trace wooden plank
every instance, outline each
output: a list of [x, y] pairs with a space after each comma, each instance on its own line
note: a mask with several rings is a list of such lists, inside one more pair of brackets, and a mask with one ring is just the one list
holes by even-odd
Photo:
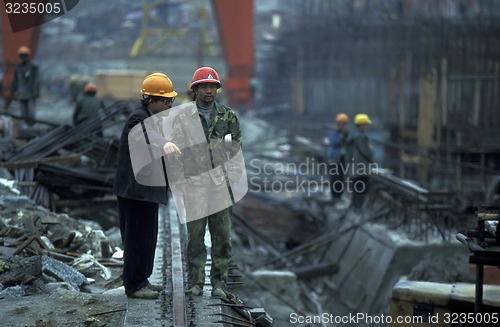
[[12, 170], [12, 169], [31, 168], [35, 167], [41, 163], [74, 163], [80, 161], [80, 155], [71, 155], [67, 156], [50, 157], [32, 160], [27, 160], [7, 162], [2, 163], [2, 166], [7, 169]]

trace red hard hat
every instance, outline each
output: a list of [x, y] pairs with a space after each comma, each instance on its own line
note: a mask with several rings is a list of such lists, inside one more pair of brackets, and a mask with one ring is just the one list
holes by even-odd
[[192, 77], [191, 88], [195, 85], [202, 83], [213, 83], [217, 84], [217, 88], [220, 88], [222, 85], [219, 78], [218, 73], [213, 68], [209, 67], [200, 67], [202, 68], [197, 69]]

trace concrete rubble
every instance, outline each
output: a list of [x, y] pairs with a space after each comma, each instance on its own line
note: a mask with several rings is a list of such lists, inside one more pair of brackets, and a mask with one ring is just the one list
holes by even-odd
[[[236, 291], [252, 307], [263, 307], [275, 319], [274, 327], [288, 326], [290, 312], [305, 315], [321, 314], [335, 309], [338, 314], [351, 312], [386, 313], [392, 287], [402, 275], [420, 279], [437, 279], [449, 282], [471, 280], [467, 268], [467, 254], [458, 244], [450, 242], [456, 223], [452, 194], [431, 192], [409, 181], [398, 179], [386, 170], [377, 171], [364, 214], [356, 214], [349, 210], [350, 200], [348, 194], [337, 204], [331, 203], [325, 172], [312, 169], [324, 162], [322, 145], [301, 136], [281, 130], [255, 117], [241, 117], [243, 133], [250, 136], [245, 143], [245, 157], [249, 180], [249, 192], [234, 208], [234, 228], [233, 239], [234, 259], [244, 276], [244, 287]], [[74, 292], [78, 294], [102, 290], [107, 282], [119, 288], [119, 271], [121, 264], [120, 236], [115, 214], [110, 208], [116, 206], [111, 195], [113, 154], [116, 147], [112, 137], [105, 137], [105, 142], [93, 142], [89, 147], [75, 137], [66, 142], [66, 147], [52, 145], [52, 140], [95, 128], [91, 121], [82, 130], [71, 130], [66, 127], [57, 128], [48, 137], [30, 141], [18, 151], [13, 146], [5, 164], [18, 176], [32, 177], [14, 182], [8, 171], [3, 171], [6, 177], [0, 180], [0, 302], [20, 297]], [[41, 149], [46, 153], [29, 162], [24, 161]], [[292, 190], [273, 189], [273, 183], [289, 185]], [[62, 162], [45, 162], [48, 157], [54, 157]], [[454, 273], [444, 273], [452, 265]], [[110, 114], [109, 123], [116, 122]], [[22, 268], [23, 273], [14, 273]]]
[[[2, 178], [0, 182], [0, 294], [1, 312], [11, 312], [12, 322], [3, 321], [2, 326], [18, 326], [20, 321], [25, 325], [32, 326], [38, 318], [44, 317], [46, 325], [51, 318], [59, 326], [74, 326], [76, 320], [62, 317], [66, 314], [56, 311], [65, 309], [67, 314], [73, 316], [85, 307], [85, 303], [104, 302], [103, 309], [114, 306], [124, 309], [124, 296], [112, 296], [100, 301], [99, 294], [107, 289], [105, 285], [113, 278], [120, 279], [122, 261], [110, 257], [116, 252], [120, 253], [119, 235], [113, 235], [108, 239], [101, 227], [95, 222], [74, 219], [65, 214], [57, 214], [35, 204], [33, 200], [21, 195], [14, 182]], [[85, 326], [112, 326], [112, 324], [104, 324], [87, 312], [81, 315], [78, 319], [88, 319]], [[54, 303], [69, 300], [74, 301], [74, 305], [68, 304], [59, 307]], [[102, 252], [109, 253], [109, 258], [102, 258]], [[42, 307], [38, 312], [36, 306]]]

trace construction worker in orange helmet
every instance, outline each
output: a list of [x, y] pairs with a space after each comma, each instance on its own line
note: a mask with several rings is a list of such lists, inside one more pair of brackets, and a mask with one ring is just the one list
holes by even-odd
[[[87, 83], [83, 89], [83, 96], [77, 101], [73, 115], [73, 124], [77, 125], [81, 123], [90, 117], [94, 117], [99, 114], [99, 111], [104, 109], [104, 105], [101, 101], [97, 99], [96, 95], [97, 91], [97, 86], [93, 83]], [[99, 134], [99, 136], [102, 136], [102, 130]]]
[[[129, 116], [122, 131], [120, 140], [114, 190], [117, 200], [120, 229], [124, 250], [123, 283], [127, 297], [143, 299], [156, 299], [165, 286], [150, 283], [149, 279], [153, 271], [158, 229], [158, 209], [160, 203], [168, 204], [168, 180], [161, 166], [165, 167], [165, 161], [163, 157], [172, 143], [167, 141], [161, 132], [161, 128], [155, 124], [161, 122], [156, 114], [171, 109], [172, 105], [177, 94], [169, 77], [165, 74], [157, 72], [146, 76], [140, 89], [142, 95], [140, 105]], [[144, 169], [135, 173], [132, 160], [138, 156], [134, 149], [141, 154], [142, 149], [137, 149], [133, 143], [137, 138], [140, 145], [147, 150], [149, 160]], [[160, 186], [155, 186], [142, 182], [141, 178], [150, 176], [156, 180], [161, 180]], [[145, 126], [156, 126], [156, 128], [141, 129]]]
[[13, 99], [19, 101], [21, 106], [21, 114], [29, 126], [34, 126], [36, 104], [36, 100], [39, 95], [39, 70], [38, 66], [31, 62], [30, 58], [31, 56], [31, 50], [26, 46], [21, 46], [18, 50], [18, 54], [21, 62], [16, 65], [13, 78], [10, 89]]

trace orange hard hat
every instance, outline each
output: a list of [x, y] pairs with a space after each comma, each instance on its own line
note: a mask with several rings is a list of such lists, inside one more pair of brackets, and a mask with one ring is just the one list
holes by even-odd
[[96, 84], [92, 83], [87, 83], [84, 88], [84, 93], [90, 92], [92, 91], [96, 92], [97, 91], [97, 87]]
[[29, 47], [25, 46], [21, 46], [18, 50], [18, 55], [23, 55], [21, 54], [27, 55], [31, 55], [31, 52]]
[[191, 88], [196, 85], [198, 84], [205, 83], [213, 83], [217, 84], [217, 88], [219, 88], [223, 85], [220, 81], [218, 73], [213, 68], [209, 67], [202, 67], [197, 69], [193, 75], [191, 83]]
[[162, 73], [154, 73], [149, 75], [144, 79], [141, 90], [141, 93], [147, 95], [163, 97], [172, 98], [177, 96], [178, 94], [174, 89], [173, 84], [169, 77]]
[[338, 123], [347, 123], [349, 122], [349, 118], [347, 114], [343, 113], [339, 113], [336, 117], [335, 121]]

